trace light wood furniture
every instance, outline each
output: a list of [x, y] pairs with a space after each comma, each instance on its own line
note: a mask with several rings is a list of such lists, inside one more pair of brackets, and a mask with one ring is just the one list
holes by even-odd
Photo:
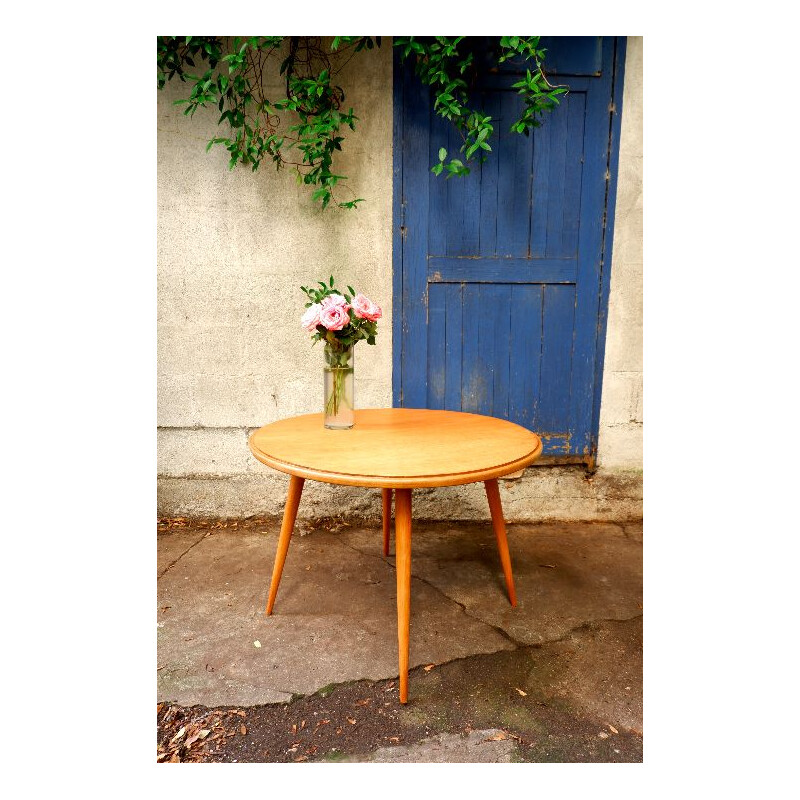
[[382, 488], [383, 553], [388, 556], [392, 496], [394, 492], [400, 700], [407, 703], [410, 605], [412, 489], [422, 487], [449, 486], [484, 481], [510, 604], [516, 606], [516, 595], [497, 479], [530, 465], [541, 454], [542, 444], [537, 435], [513, 423], [492, 417], [451, 411], [400, 408], [357, 410], [353, 429], [345, 430], [324, 429], [322, 414], [311, 414], [282, 420], [260, 428], [249, 439], [250, 450], [259, 461], [291, 476], [266, 609], [268, 616], [272, 612], [297, 513], [304, 482], [309, 479], [338, 484]]

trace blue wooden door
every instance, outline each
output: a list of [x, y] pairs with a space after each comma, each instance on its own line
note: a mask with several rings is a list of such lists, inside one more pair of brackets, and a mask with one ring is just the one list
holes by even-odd
[[442, 145], [454, 156], [462, 141], [451, 125], [434, 114], [429, 95], [408, 66], [395, 62], [394, 404], [400, 406], [459, 410], [507, 418], [541, 434], [545, 455], [591, 461], [595, 453], [607, 294], [618, 120], [624, 40], [607, 37], [542, 38], [548, 51], [545, 67], [552, 83], [567, 83], [570, 91], [529, 138], [508, 130], [520, 114], [523, 102], [511, 85], [518, 80], [519, 67], [507, 62], [497, 71], [482, 66], [470, 99], [492, 117], [495, 131], [488, 159], [464, 178], [435, 177], [430, 170]]

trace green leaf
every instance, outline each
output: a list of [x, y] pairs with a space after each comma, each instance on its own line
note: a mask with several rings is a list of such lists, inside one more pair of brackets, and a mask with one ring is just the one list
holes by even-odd
[[440, 162], [444, 161], [447, 156], [447, 150], [443, 147], [439, 149], [438, 154]]

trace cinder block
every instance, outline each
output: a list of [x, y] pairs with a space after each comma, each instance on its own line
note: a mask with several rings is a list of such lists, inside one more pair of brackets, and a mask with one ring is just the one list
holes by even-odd
[[173, 477], [223, 476], [245, 474], [252, 456], [247, 445], [247, 432], [243, 429], [168, 429], [160, 428], [158, 432], [158, 476]]
[[634, 423], [607, 426], [600, 428], [598, 446], [598, 463], [604, 468], [612, 470], [625, 469], [641, 469], [643, 465], [643, 425]]
[[604, 375], [600, 420], [601, 428], [607, 426], [642, 422], [642, 372], [609, 372]]

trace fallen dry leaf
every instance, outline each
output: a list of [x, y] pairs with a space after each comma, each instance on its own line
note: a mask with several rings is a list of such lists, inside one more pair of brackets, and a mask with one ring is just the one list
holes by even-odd
[[229, 713], [235, 714], [244, 718], [247, 716], [246, 711], [242, 710], [234, 710]]
[[247, 730], [246, 726], [242, 725], [239, 729], [239, 733], [243, 736], [247, 734]]
[[434, 668], [435, 664], [430, 664], [426, 666], [425, 665], [424, 669], [427, 673], [428, 672]]
[[159, 714], [163, 707], [163, 703], [159, 703], [158, 705], [157, 703], [157, 714], [158, 712]]
[[522, 696], [527, 696], [527, 692], [526, 692], [519, 688], [515, 687], [516, 691]]
[[357, 721], [356, 719], [351, 717], [347, 717], [347, 720], [351, 725], [355, 725]]
[[618, 730], [613, 726], [614, 725], [608, 724], [608, 726], [611, 732], [615, 734], [618, 734]]
[[598, 735], [600, 739], [605, 739], [609, 738], [609, 734], [607, 732], [603, 731], [601, 731]]
[[364, 706], [370, 703], [370, 698], [366, 698], [366, 699], [357, 700], [356, 705], [360, 706]]
[[170, 741], [170, 745], [171, 744], [179, 740], [186, 732], [186, 726], [183, 726], [175, 735]]
[[291, 730], [293, 734], [296, 734], [297, 730], [297, 725], [295, 724], [293, 724]]
[[337, 735], [341, 735], [343, 730], [341, 727], [336, 729], [336, 733]]
[[551, 569], [555, 569], [556, 567], [556, 565], [550, 564], [539, 564], [539, 567]]
[[506, 740], [509, 738], [508, 734], [503, 731], [500, 731], [484, 740], [484, 742], [493, 741], [497, 741]]
[[189, 748], [200, 739], [200, 730], [195, 729], [193, 733], [189, 736], [187, 738], [184, 745], [187, 749]]
[[302, 755], [294, 759], [295, 762], [299, 762], [308, 760], [308, 758], [306, 755]]
[[401, 741], [400, 740], [400, 737], [395, 737], [387, 737], [388, 741], [397, 742]]

